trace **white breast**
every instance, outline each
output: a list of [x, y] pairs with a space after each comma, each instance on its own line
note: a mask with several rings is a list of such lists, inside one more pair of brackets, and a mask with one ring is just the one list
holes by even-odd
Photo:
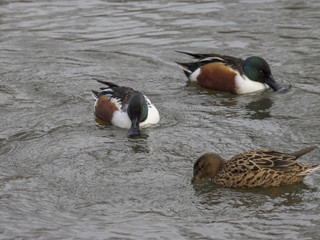
[[112, 121], [112, 125], [122, 128], [129, 129], [131, 126], [131, 121], [127, 113], [125, 112], [124, 112], [120, 109], [119, 111], [115, 111], [113, 115]]
[[147, 118], [144, 122], [140, 123], [141, 128], [142, 127], [146, 127], [152, 124], [155, 124], [159, 122], [160, 118], [159, 112], [158, 111], [154, 105], [153, 105], [149, 99], [149, 98], [144, 95], [145, 98], [148, 106], [148, 114]]
[[[126, 111], [124, 112], [121, 107], [118, 102], [112, 101], [116, 103], [118, 108], [119, 108], [119, 111], [114, 112], [113, 118], [112, 121], [112, 125], [116, 126], [121, 128], [130, 129], [131, 125], [131, 121]], [[138, 125], [141, 127], [146, 127], [150, 125], [158, 123], [160, 119], [160, 116], [158, 111], [148, 98], [149, 97], [144, 96], [146, 100], [148, 107], [148, 115], [146, 120]]]
[[240, 94], [252, 93], [253, 92], [263, 90], [269, 87], [267, 84], [262, 83], [255, 81], [253, 81], [248, 78], [244, 75], [242, 76], [238, 73], [237, 72], [236, 79], [236, 83], [237, 93]]

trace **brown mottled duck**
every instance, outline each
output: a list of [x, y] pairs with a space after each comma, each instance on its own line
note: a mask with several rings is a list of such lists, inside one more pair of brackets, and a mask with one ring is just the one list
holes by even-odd
[[300, 157], [316, 148], [315, 146], [311, 147], [308, 147], [293, 153], [283, 153], [278, 151], [268, 150], [253, 150], [237, 154], [227, 161], [222, 158], [217, 154], [213, 153], [207, 153], [203, 155], [195, 162], [193, 170], [193, 183], [209, 179], [214, 183], [226, 187], [265, 187], [291, 184], [299, 182], [307, 175], [313, 172], [320, 167], [320, 165], [308, 165], [295, 161]]

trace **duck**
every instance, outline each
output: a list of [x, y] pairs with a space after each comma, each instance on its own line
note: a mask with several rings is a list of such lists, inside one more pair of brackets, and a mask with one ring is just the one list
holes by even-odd
[[287, 90], [277, 84], [272, 75], [269, 65], [266, 60], [257, 56], [253, 56], [243, 59], [230, 56], [217, 54], [213, 53], [209, 54], [204, 54], [192, 53], [181, 51], [176, 51], [176, 52], [189, 55], [198, 60], [196, 62], [186, 63], [176, 62], [190, 81], [195, 81], [200, 86], [207, 89], [231, 93], [234, 94], [245, 94], [263, 90], [269, 88], [270, 88], [276, 92], [286, 92]]
[[258, 149], [248, 151], [237, 154], [227, 161], [219, 155], [215, 153], [205, 153], [194, 163], [193, 170], [193, 175], [192, 184], [197, 183], [209, 179], [215, 184], [225, 187], [237, 187], [242, 188], [261, 187], [265, 187], [285, 185], [297, 183], [303, 180], [304, 177], [320, 168], [320, 164], [314, 165], [306, 165], [295, 160], [315, 149], [317, 147], [311, 146], [292, 153], [284, 153], [279, 151]]
[[106, 87], [101, 87], [99, 91], [92, 90], [93, 96], [95, 100], [94, 107], [95, 116], [100, 124], [104, 124], [107, 123], [120, 128], [129, 129], [126, 136], [131, 137], [140, 136], [140, 127], [146, 127], [159, 122], [160, 118], [159, 112], [155, 106], [153, 105], [148, 97], [140, 92], [128, 87], [118, 85], [114, 83], [96, 79], [100, 83], [104, 84]]

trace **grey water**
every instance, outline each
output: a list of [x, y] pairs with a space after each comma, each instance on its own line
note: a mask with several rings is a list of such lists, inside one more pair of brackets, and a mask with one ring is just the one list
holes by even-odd
[[[204, 1], [181, 0], [177, 1], [119, 1], [85, 0], [71, 1], [1, 0], [0, 5], [0, 215], [0, 239], [320, 239], [320, 171], [306, 177], [302, 183], [274, 188], [230, 189], [215, 186], [208, 182], [195, 185], [190, 185], [193, 163], [202, 153], [214, 151], [228, 159], [238, 152], [256, 148], [264, 148], [290, 152], [312, 145], [320, 146], [320, 83], [319, 79], [320, 45], [320, 2], [316, 0], [305, 1], [267, 0]], [[265, 58], [269, 63], [274, 77], [280, 85], [289, 89], [287, 94], [278, 94], [270, 90], [237, 96], [232, 94], [206, 91], [189, 82], [174, 62], [192, 60], [174, 50], [204, 53], [212, 52], [244, 58], [255, 55]], [[160, 112], [161, 119], [158, 124], [142, 130], [141, 138], [126, 138], [127, 130], [98, 124], [95, 119], [91, 91], [100, 87], [95, 78], [109, 81], [139, 90], [148, 96]], [[301, 161], [308, 164], [320, 164], [320, 148], [302, 157]]]

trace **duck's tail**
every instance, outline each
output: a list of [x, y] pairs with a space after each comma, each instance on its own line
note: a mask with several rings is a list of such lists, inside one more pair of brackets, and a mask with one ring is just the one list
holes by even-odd
[[184, 63], [176, 62], [176, 63], [183, 71], [186, 75], [188, 78], [191, 75], [194, 70], [196, 70], [195, 64], [193, 63]]
[[176, 52], [188, 55], [193, 57], [197, 59], [203, 58], [203, 54], [196, 54], [183, 51], [175, 50], [175, 52]]
[[295, 156], [296, 158], [297, 159], [302, 156], [310, 152], [316, 148], [318, 147], [316, 146], [310, 146], [312, 147], [308, 147], [295, 152], [289, 154]]
[[111, 88], [115, 87], [119, 87], [119, 85], [106, 81], [105, 81], [95, 78], [92, 79], [95, 80], [100, 83], [104, 84], [110, 87]]
[[99, 96], [99, 92], [94, 90], [92, 90], [92, 95], [95, 100], [97, 100]]
[[107, 85], [109, 87], [101, 87], [100, 90], [103, 90], [101, 92], [93, 90], [92, 91], [92, 95], [94, 99], [98, 99], [98, 98], [102, 93], [105, 94], [112, 92], [113, 92], [113, 89], [119, 87], [119, 85], [109, 82], [101, 80], [96, 78], [91, 78], [94, 80], [95, 80], [100, 83]]

